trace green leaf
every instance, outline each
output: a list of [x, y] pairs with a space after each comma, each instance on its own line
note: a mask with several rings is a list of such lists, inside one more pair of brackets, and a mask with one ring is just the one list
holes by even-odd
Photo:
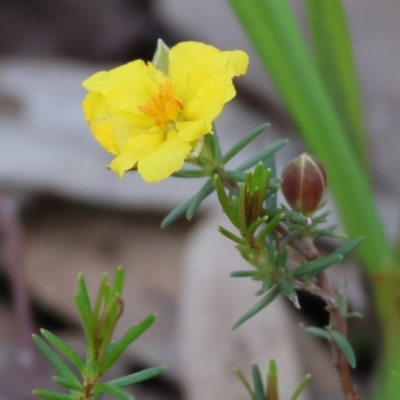
[[76, 391], [83, 392], [84, 389], [83, 388], [81, 383], [78, 384], [76, 381], [72, 381], [66, 378], [56, 376], [52, 379], [61, 386], [71, 390]]
[[310, 373], [309, 375], [308, 373], [300, 382], [293, 394], [290, 400], [297, 400], [298, 398], [298, 397], [304, 389], [311, 377]]
[[153, 58], [152, 63], [155, 67], [157, 69], [161, 71], [168, 76], [169, 72], [169, 50], [170, 50], [162, 40], [163, 39], [159, 39], [158, 38], [156, 51]]
[[356, 248], [364, 241], [364, 237], [362, 236], [355, 239], [351, 240], [347, 242], [331, 253], [331, 255], [341, 255], [343, 256], [347, 254]]
[[74, 374], [68, 367], [60, 357], [47, 345], [45, 341], [38, 336], [33, 334], [33, 339], [35, 343], [39, 349], [50, 361], [55, 367], [58, 372], [61, 376], [66, 378], [79, 384], [79, 381]]
[[276, 287], [271, 288], [269, 292], [257, 303], [244, 314], [233, 324], [232, 329], [233, 330], [237, 329], [239, 326], [259, 312], [264, 308], [270, 304], [280, 293], [280, 289], [278, 286], [274, 286]]
[[97, 383], [94, 388], [94, 392], [97, 394], [103, 393], [107, 393], [119, 399], [124, 400], [134, 400], [134, 397], [123, 389], [120, 388], [106, 383]]
[[238, 278], [245, 277], [253, 277], [257, 275], [258, 273], [258, 271], [250, 270], [244, 270], [242, 271], [234, 271], [230, 273], [230, 277]]
[[237, 182], [244, 182], [246, 177], [246, 175], [244, 172], [236, 171], [231, 171], [227, 170], [229, 171], [224, 171], [223, 176], [224, 178]]
[[241, 164], [234, 170], [239, 171], [243, 171], [247, 170], [262, 161], [266, 159], [282, 148], [288, 141], [289, 140], [279, 140], [257, 153]]
[[76, 396], [75, 395], [67, 394], [60, 393], [52, 391], [39, 389], [35, 389], [32, 393], [37, 396], [44, 399], [49, 400], [76, 400]]
[[109, 370], [112, 366], [122, 354], [128, 346], [150, 327], [154, 322], [157, 316], [153, 314], [149, 316], [143, 320], [138, 324], [134, 326], [124, 335], [120, 341], [116, 343], [114, 347], [106, 357], [105, 357], [103, 365], [101, 367], [102, 372], [104, 373]]
[[52, 333], [44, 329], [41, 329], [41, 333], [46, 340], [58, 350], [76, 366], [81, 373], [84, 371], [85, 367], [83, 362], [80, 358], [78, 354], [66, 343], [61, 339]]
[[359, 312], [351, 312], [347, 313], [347, 315], [348, 320], [350, 318], [362, 319], [364, 318], [362, 314]]
[[269, 400], [278, 400], [279, 396], [278, 383], [277, 369], [275, 360], [271, 359], [269, 364], [269, 368], [267, 376], [267, 392], [266, 399]]
[[301, 308], [299, 303], [297, 294], [296, 292], [290, 283], [286, 279], [282, 278], [278, 281], [278, 285], [282, 294], [290, 300], [294, 304], [296, 308], [300, 309]]
[[180, 178], [199, 178], [207, 176], [205, 172], [202, 170], [191, 170], [181, 169], [181, 170], [176, 172], [172, 174], [173, 177]]
[[254, 391], [253, 390], [249, 382], [244, 375], [238, 368], [234, 368], [234, 371], [237, 376], [241, 381], [245, 387], [250, 396], [252, 400], [256, 400]]
[[279, 91], [284, 102], [311, 151], [317, 154], [325, 164], [330, 182], [330, 187], [336, 199], [339, 210], [350, 237], [366, 235], [365, 244], [358, 249], [370, 272], [377, 272], [384, 267], [394, 269], [393, 254], [375, 206], [371, 190], [364, 173], [355, 157], [345, 133], [343, 126], [334, 108], [327, 92], [311, 59], [297, 23], [287, 0], [270, 0], [266, 1], [250, 0], [245, 2], [241, 0], [228, 0], [237, 14]]
[[262, 133], [268, 128], [270, 127], [270, 123], [264, 123], [244, 138], [237, 143], [221, 158], [220, 163], [223, 165], [227, 163], [230, 160], [257, 137]]
[[330, 340], [331, 338], [330, 332], [324, 329], [323, 329], [316, 327], [308, 327], [304, 330], [308, 333], [315, 336], [320, 337], [325, 339]]
[[85, 332], [86, 339], [89, 347], [93, 347], [93, 339], [92, 335], [93, 329], [93, 316], [90, 302], [85, 282], [82, 274], [78, 274], [78, 293], [74, 296], [76, 305], [78, 309], [83, 327]]
[[275, 228], [282, 219], [284, 215], [283, 213], [275, 216], [257, 235], [256, 240], [259, 243], [263, 243], [265, 239]]
[[239, 228], [239, 224], [238, 217], [237, 213], [232, 206], [223, 186], [220, 178], [217, 174], [215, 177], [215, 185], [217, 193], [218, 199], [223, 209], [223, 210], [229, 219], [236, 228]]
[[124, 270], [122, 266], [119, 266], [116, 271], [114, 278], [113, 287], [113, 293], [123, 294], [122, 293], [122, 292], [124, 284]]
[[266, 397], [261, 376], [259, 368], [257, 364], [253, 364], [252, 367], [253, 384], [255, 393], [255, 399], [258, 400], [264, 400], [267, 398]]
[[332, 338], [346, 358], [349, 364], [352, 368], [356, 368], [356, 358], [353, 350], [350, 344], [346, 338], [339, 332], [331, 329], [330, 333]]
[[139, 372], [128, 375], [106, 382], [109, 385], [120, 387], [136, 384], [155, 377], [162, 373], [166, 367], [164, 366], [159, 366], [157, 367], [149, 368]]
[[314, 44], [317, 66], [328, 93], [346, 129], [347, 136], [350, 140], [354, 152], [358, 158], [358, 160], [365, 171], [369, 170], [367, 147], [362, 114], [362, 110], [351, 44], [344, 11], [341, 0], [322, 1], [318, 0], [306, 0], [312, 37]]
[[235, 235], [221, 226], [220, 225], [217, 229], [219, 232], [229, 239], [236, 243], [241, 245], [245, 245], [247, 244], [246, 241], [239, 237]]
[[189, 221], [192, 217], [193, 217], [197, 210], [203, 200], [215, 190], [214, 181], [213, 179], [209, 179], [200, 190], [192, 199], [186, 212], [186, 216]]
[[161, 228], [164, 228], [171, 224], [181, 217], [182, 215], [186, 213], [187, 209], [188, 209], [193, 198], [194, 197], [190, 198], [190, 199], [178, 206], [174, 209], [165, 217], [161, 223]]
[[312, 277], [322, 272], [330, 266], [342, 260], [344, 256], [340, 255], [331, 254], [326, 257], [318, 259], [302, 265], [296, 268], [290, 272], [290, 276], [295, 277], [301, 275], [307, 275], [308, 277]]

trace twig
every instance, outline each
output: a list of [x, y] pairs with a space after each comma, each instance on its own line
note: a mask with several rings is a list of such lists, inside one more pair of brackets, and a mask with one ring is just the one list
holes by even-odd
[[[342, 315], [334, 291], [329, 283], [325, 273], [323, 272], [317, 276], [316, 283], [304, 283], [297, 280], [293, 282], [295, 289], [304, 291], [317, 296], [324, 300], [330, 315], [331, 324], [333, 329], [339, 332], [347, 338], [347, 320]], [[357, 392], [355, 385], [353, 384], [348, 363], [342, 352], [334, 342], [330, 340], [330, 345], [333, 357], [333, 363], [338, 372], [339, 377], [343, 392], [346, 400], [359, 400], [360, 398]], [[318, 256], [318, 251], [307, 241], [305, 245], [301, 240], [295, 239], [287, 243], [308, 262], [315, 260]], [[276, 229], [281, 234], [285, 236], [289, 233], [283, 225], [279, 224]]]

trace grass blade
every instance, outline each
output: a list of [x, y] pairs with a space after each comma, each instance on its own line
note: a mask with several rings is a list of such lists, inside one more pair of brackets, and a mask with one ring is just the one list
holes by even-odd
[[361, 103], [349, 33], [346, 18], [341, 0], [331, 0], [327, 1], [315, 0], [305, 0], [307, 7], [317, 66], [323, 81], [337, 112], [342, 120], [354, 152], [365, 172], [369, 170], [366, 139], [365, 137]]

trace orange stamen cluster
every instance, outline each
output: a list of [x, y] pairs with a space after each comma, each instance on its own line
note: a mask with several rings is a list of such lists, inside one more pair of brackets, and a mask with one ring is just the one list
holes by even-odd
[[138, 107], [141, 112], [153, 118], [154, 118], [156, 125], [159, 129], [163, 130], [166, 124], [170, 122], [174, 122], [179, 114], [183, 107], [182, 103], [174, 96], [173, 88], [171, 83], [168, 79], [164, 84], [160, 86], [158, 94], [153, 94], [149, 101], [148, 101], [147, 105]]

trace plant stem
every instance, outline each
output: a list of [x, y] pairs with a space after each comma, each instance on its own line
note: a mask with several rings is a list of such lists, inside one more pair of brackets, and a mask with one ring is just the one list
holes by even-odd
[[[341, 313], [337, 299], [333, 289], [329, 283], [326, 274], [323, 272], [317, 276], [316, 283], [304, 283], [297, 280], [292, 282], [295, 289], [308, 292], [321, 298], [327, 304], [327, 308], [330, 314], [330, 322], [333, 329], [339, 332], [345, 337], [347, 337], [347, 320]], [[330, 340], [330, 345], [333, 358], [333, 362], [338, 374], [345, 400], [359, 400], [360, 398], [356, 390], [356, 386], [353, 384], [348, 363], [342, 352], [334, 342]], [[315, 260], [318, 256], [318, 252], [314, 246], [310, 238], [305, 239], [309, 239], [304, 242], [298, 239], [291, 240], [288, 244], [308, 262]], [[283, 225], [279, 224], [276, 229], [281, 234], [285, 235], [289, 233]]]

